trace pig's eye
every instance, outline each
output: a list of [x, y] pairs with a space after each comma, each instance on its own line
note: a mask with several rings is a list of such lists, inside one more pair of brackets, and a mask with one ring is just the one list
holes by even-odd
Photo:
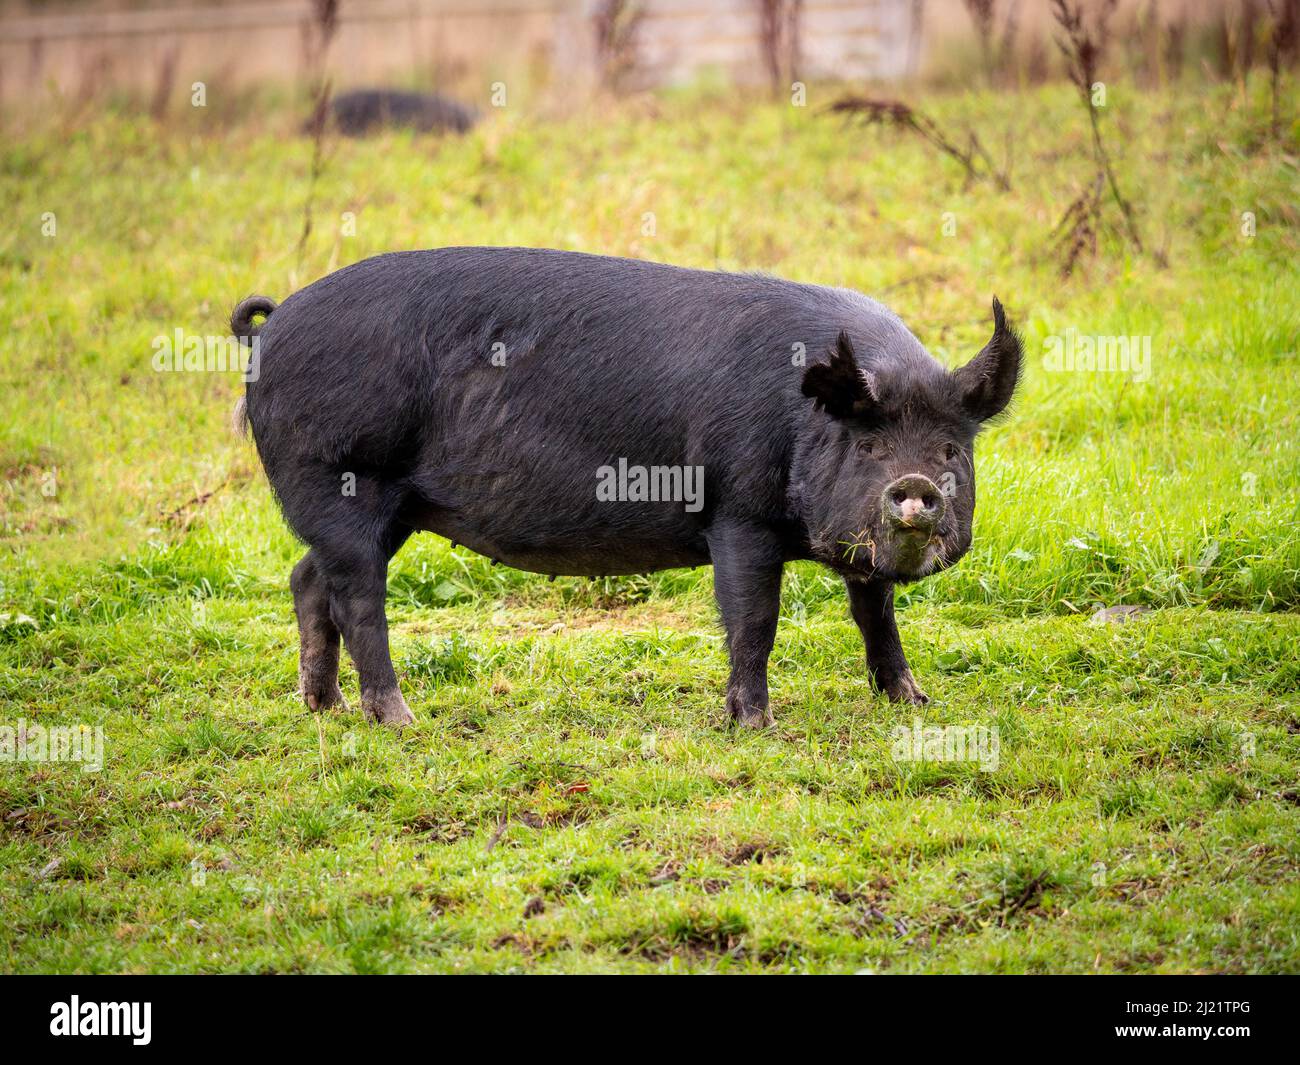
[[957, 446], [951, 443], [944, 445], [943, 453], [945, 461], [951, 462], [957, 458], [959, 452]]
[[879, 440], [865, 439], [857, 442], [856, 447], [857, 452], [861, 457], [866, 458], [878, 459], [883, 457], [887, 454], [885, 446]]

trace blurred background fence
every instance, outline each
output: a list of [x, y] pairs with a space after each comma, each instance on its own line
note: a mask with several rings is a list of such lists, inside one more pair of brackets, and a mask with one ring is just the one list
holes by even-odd
[[[738, 85], [765, 85], [786, 93], [792, 81], [847, 80], [894, 82], [925, 76], [959, 81], [986, 68], [1025, 82], [1048, 77], [1056, 61], [1049, 0], [342, 0], [337, 9], [337, 28], [325, 62], [335, 88], [379, 84], [441, 89], [484, 103], [495, 80], [524, 88], [546, 87], [548, 101], [577, 100], [598, 90], [632, 91], [714, 77]], [[41, 3], [0, 0], [0, 104], [9, 109], [83, 101], [106, 93], [159, 110], [199, 80], [231, 92], [267, 85], [300, 86], [311, 80], [320, 0], [136, 3], [119, 0], [65, 0]], [[1295, 0], [1199, 3], [1192, 0], [1117, 0], [1125, 48], [1151, 51], [1145, 63], [1162, 78], [1190, 50], [1218, 74], [1251, 62], [1270, 8], [1295, 4]]]

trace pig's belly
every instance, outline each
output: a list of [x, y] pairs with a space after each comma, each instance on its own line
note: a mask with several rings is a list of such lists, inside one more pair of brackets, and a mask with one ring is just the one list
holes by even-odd
[[508, 512], [495, 520], [442, 507], [424, 505], [407, 516], [414, 527], [441, 535], [497, 562], [525, 571], [562, 576], [613, 576], [645, 573], [664, 569], [705, 565], [711, 562], [704, 535], [684, 521], [679, 524], [661, 519], [645, 523], [627, 522], [613, 528], [600, 521], [556, 523], [553, 519], [538, 523], [510, 522]]

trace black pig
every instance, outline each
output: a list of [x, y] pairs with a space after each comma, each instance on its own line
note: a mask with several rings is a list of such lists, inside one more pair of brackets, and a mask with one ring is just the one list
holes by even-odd
[[[442, 95], [383, 89], [358, 89], [342, 93], [332, 99], [330, 109], [339, 131], [348, 136], [363, 136], [384, 128], [409, 128], [419, 132], [467, 132], [477, 120], [475, 113], [463, 105]], [[303, 130], [310, 133], [312, 123], [308, 122]]]
[[[908, 667], [894, 619], [893, 588], [954, 564], [969, 548], [974, 501], [972, 446], [982, 424], [1008, 406], [1020, 375], [1021, 347], [995, 298], [993, 338], [966, 366], [947, 372], [890, 310], [858, 293], [747, 274], [728, 274], [553, 250], [510, 248], [449, 248], [378, 256], [333, 273], [276, 305], [264, 297], [247, 298], [232, 313], [233, 333], [259, 345], [260, 376], [247, 385], [245, 416], [288, 524], [310, 548], [290, 577], [301, 635], [300, 688], [314, 710], [344, 702], [337, 681], [340, 633], [359, 671], [363, 710], [374, 720], [402, 725], [413, 720], [390, 661], [385, 613], [386, 565], [412, 531], [431, 530], [510, 566], [547, 574], [612, 575], [711, 564], [731, 662], [725, 709], [749, 727], [769, 724], [767, 665], [776, 632], [783, 563], [813, 558], [842, 575], [875, 684], [894, 701], [926, 702]], [[628, 499], [610, 499], [614, 467], [647, 471], [659, 493], [625, 487]], [[695, 472], [696, 495], [681, 498]]]

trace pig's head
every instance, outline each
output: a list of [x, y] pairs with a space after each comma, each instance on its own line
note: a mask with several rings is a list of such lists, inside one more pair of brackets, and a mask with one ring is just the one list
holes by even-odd
[[814, 402], [794, 471], [798, 509], [807, 528], [813, 556], [850, 579], [915, 580], [955, 563], [969, 548], [975, 501], [973, 445], [981, 426], [1007, 408], [1020, 374], [1021, 346], [996, 298], [993, 302], [995, 329], [990, 342], [967, 365], [949, 373], [900, 328], [900, 350], [864, 354], [861, 363], [848, 334], [841, 332], [827, 359], [807, 366], [801, 389]]

